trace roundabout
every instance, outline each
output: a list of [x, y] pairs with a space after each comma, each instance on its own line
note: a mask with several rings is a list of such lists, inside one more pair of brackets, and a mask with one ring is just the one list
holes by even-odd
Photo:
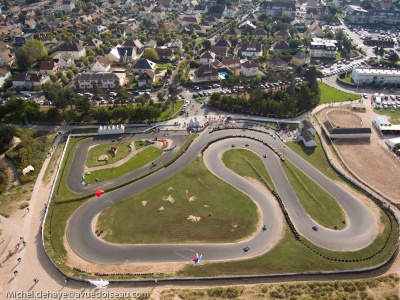
[[[145, 244], [112, 244], [101, 239], [94, 233], [94, 221], [101, 212], [113, 204], [94, 197], [82, 205], [73, 213], [66, 226], [66, 239], [71, 249], [83, 260], [100, 265], [132, 263], [154, 263], [185, 262], [182, 256], [176, 255], [176, 249], [188, 249], [202, 255], [202, 263], [206, 263], [249, 259], [261, 256], [278, 246], [286, 230], [285, 220], [290, 219], [292, 232], [298, 232], [300, 240], [307, 245], [312, 244], [324, 251], [335, 251], [339, 253], [358, 252], [357, 261], [365, 260], [360, 250], [370, 246], [379, 236], [379, 219], [367, 205], [353, 196], [324, 175], [283, 144], [279, 139], [275, 139], [265, 133], [248, 130], [231, 129], [202, 133], [176, 161], [139, 180], [107, 193], [109, 198], [115, 203], [121, 202], [133, 195], [143, 192], [179, 173], [191, 162], [201, 155], [209, 171], [227, 183], [251, 198], [257, 206], [260, 216], [257, 229], [251, 236], [233, 243], [183, 243]], [[346, 215], [346, 227], [342, 230], [335, 230], [321, 226], [310, 217], [301, 205], [282, 168], [283, 156], [328, 193], [334, 197]], [[238, 148], [249, 149], [261, 158], [272, 179], [276, 192], [282, 204], [263, 187], [240, 176], [229, 169], [222, 162], [222, 154], [232, 148], [232, 143]], [[149, 168], [145, 166], [115, 179], [84, 186], [80, 185], [76, 179], [83, 167], [81, 162], [86, 160], [87, 149], [99, 141], [99, 137], [83, 141], [77, 149], [67, 179], [69, 189], [76, 193], [84, 193], [93, 192], [100, 188], [105, 189], [124, 181], [149, 173]], [[156, 160], [157, 166], [163, 166], [172, 156], [172, 150]], [[183, 144], [184, 138], [178, 136], [175, 143], [179, 145]], [[262, 224], [266, 224], [267, 231], [262, 230]], [[248, 252], [242, 250], [249, 246]], [[277, 154], [282, 153], [281, 159]], [[316, 232], [314, 226], [319, 227]]]

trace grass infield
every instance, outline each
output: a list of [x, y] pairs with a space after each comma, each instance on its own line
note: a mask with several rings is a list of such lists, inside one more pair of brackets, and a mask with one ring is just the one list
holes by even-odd
[[104, 231], [104, 239], [109, 242], [116, 243], [172, 243], [203, 242], [211, 243], [232, 242], [252, 234], [255, 230], [259, 218], [257, 208], [250, 198], [218, 178], [208, 171], [201, 158], [197, 158], [182, 171], [164, 182], [144, 192], [134, 196], [107, 209], [101, 213], [98, 219], [97, 228]]
[[344, 213], [340, 206], [333, 197], [291, 163], [289, 161], [285, 161], [282, 165], [286, 175], [298, 198], [301, 204], [310, 217], [321, 225], [332, 229], [335, 225], [339, 229], [346, 227], [342, 222], [345, 218]]
[[239, 175], [244, 177], [248, 177], [259, 180], [259, 175], [269, 184], [270, 188], [275, 188], [268, 172], [264, 166], [262, 161], [260, 157], [252, 151], [244, 149], [232, 149], [224, 152], [222, 159], [224, 164], [230, 169]]
[[[114, 163], [122, 159], [128, 155], [133, 150], [128, 146], [132, 144], [129, 142], [122, 142], [118, 143], [112, 143], [100, 144], [93, 147], [89, 150], [86, 161], [86, 166], [88, 167], [101, 166]], [[101, 155], [108, 155], [108, 161], [97, 161]], [[118, 150], [116, 155], [114, 156], [110, 149], [112, 147], [117, 147]]]
[[151, 146], [148, 147], [132, 157], [125, 163], [117, 167], [113, 168], [102, 169], [102, 170], [91, 171], [90, 175], [85, 175], [85, 181], [90, 184], [95, 183], [97, 178], [99, 182], [111, 179], [123, 175], [141, 167], [153, 161], [160, 156], [163, 152], [161, 149]]

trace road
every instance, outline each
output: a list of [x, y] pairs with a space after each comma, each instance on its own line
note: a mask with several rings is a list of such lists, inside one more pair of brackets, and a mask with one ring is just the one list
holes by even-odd
[[[282, 215], [276, 202], [272, 197], [268, 197], [263, 189], [235, 174], [224, 166], [220, 159], [222, 152], [231, 148], [231, 143], [244, 144], [243, 138], [235, 138], [221, 141], [210, 146], [205, 153], [204, 160], [207, 167], [219, 177], [251, 197], [256, 203], [260, 209], [263, 221], [268, 227], [267, 232], [257, 231], [249, 240], [232, 244], [209, 244], [127, 245], [119, 245], [106, 243], [96, 237], [92, 229], [94, 218], [103, 210], [112, 204], [94, 197], [79, 208], [72, 216], [68, 224], [66, 232], [68, 243], [76, 254], [87, 261], [102, 264], [117, 264], [127, 262], [182, 262], [182, 256], [175, 253], [180, 249], [190, 249], [202, 254], [204, 259], [209, 261], [218, 260], [228, 260], [252, 257], [265, 253], [278, 242], [283, 230], [283, 222]], [[354, 251], [365, 247], [371, 243], [377, 235], [377, 227], [374, 215], [367, 206], [346, 192], [288, 148], [284, 147], [283, 143], [263, 133], [233, 129], [228, 131], [204, 132], [196, 139], [188, 150], [173, 164], [145, 178], [114, 191], [108, 193], [108, 197], [115, 203], [148, 189], [179, 172], [195, 158], [203, 147], [212, 140], [231, 134], [235, 135], [242, 134], [262, 139], [273, 145], [292, 162], [315, 181], [336, 199], [346, 213], [347, 227], [343, 230], [333, 230], [319, 226], [319, 230], [315, 232], [311, 227], [316, 224], [305, 212], [290, 185], [281, 167], [278, 159], [270, 149], [255, 141], [249, 142], [251, 150], [259, 155], [268, 154], [268, 158], [264, 162], [285, 205], [298, 231], [313, 243], [321, 247], [339, 251]], [[68, 181], [69, 188], [76, 192], [81, 192], [82, 187], [74, 172], [71, 172]], [[79, 169], [79, 167], [85, 159], [87, 151], [83, 150], [76, 153], [70, 170]], [[251, 251], [244, 253], [242, 249], [247, 245], [251, 247]], [[79, 149], [89, 147], [89, 143]], [[97, 187], [102, 187], [101, 182]]]

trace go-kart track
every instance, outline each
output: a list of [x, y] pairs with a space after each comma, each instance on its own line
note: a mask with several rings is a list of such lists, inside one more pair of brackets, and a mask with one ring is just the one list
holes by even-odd
[[[138, 181], [108, 193], [108, 197], [115, 203], [119, 202], [162, 182], [180, 171], [198, 156], [207, 144], [228, 135], [244, 135], [262, 140], [273, 146], [289, 160], [337, 200], [346, 215], [346, 227], [342, 230], [334, 230], [322, 227], [310, 218], [301, 205], [283, 171], [279, 157], [268, 147], [257, 141], [240, 137], [222, 139], [210, 145], [204, 153], [204, 162], [210, 171], [223, 180], [249, 196], [257, 205], [260, 211], [262, 223], [267, 226], [267, 230], [260, 229], [246, 241], [226, 244], [157, 244], [123, 245], [107, 243], [97, 237], [93, 231], [94, 220], [99, 213], [113, 204], [100, 198], [94, 197], [81, 206], [72, 216], [68, 222], [66, 234], [69, 245], [78, 256], [87, 261], [99, 264], [117, 264], [137, 262], [185, 262], [184, 258], [192, 255], [192, 250], [203, 255], [203, 261], [220, 261], [249, 258], [263, 254], [276, 245], [283, 234], [284, 217], [275, 198], [258, 185], [239, 176], [224, 165], [221, 158], [224, 151], [232, 149], [232, 144], [253, 151], [262, 159], [285, 206], [294, 225], [300, 234], [317, 246], [336, 251], [353, 251], [361, 249], [372, 243], [378, 234], [377, 218], [365, 204], [356, 199], [287, 147], [279, 140], [275, 140], [265, 133], [239, 129], [229, 129], [210, 133], [204, 132], [194, 141], [185, 153], [172, 164]], [[67, 180], [68, 186], [72, 191], [79, 193], [93, 192], [98, 189], [109, 187], [137, 177], [149, 171], [148, 165], [112, 180], [86, 186], [82, 186], [80, 181], [89, 146], [104, 142], [110, 142], [112, 138], [100, 141], [96, 138], [81, 143], [76, 151]], [[156, 162], [159, 166], [168, 161], [168, 155], [163, 154]], [[312, 230], [314, 225], [318, 225], [318, 231]], [[249, 251], [242, 251], [247, 246], [251, 247]], [[170, 137], [176, 138], [182, 141], [182, 137]]]

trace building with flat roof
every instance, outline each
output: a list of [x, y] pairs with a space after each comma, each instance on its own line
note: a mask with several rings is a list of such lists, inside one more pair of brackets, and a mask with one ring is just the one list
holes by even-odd
[[374, 116], [374, 117], [372, 122], [374, 126], [379, 132], [381, 135], [388, 134], [400, 134], [400, 125], [391, 124], [389, 120], [385, 116], [379, 115]]
[[311, 43], [310, 45], [310, 49], [309, 53], [311, 57], [329, 57], [334, 58], [336, 55], [337, 49], [336, 44], [337, 40], [326, 40], [318, 38], [313, 38]]
[[368, 68], [353, 68], [351, 76], [354, 83], [357, 84], [369, 84], [373, 83], [386, 84], [400, 84], [400, 69], [390, 69]]

